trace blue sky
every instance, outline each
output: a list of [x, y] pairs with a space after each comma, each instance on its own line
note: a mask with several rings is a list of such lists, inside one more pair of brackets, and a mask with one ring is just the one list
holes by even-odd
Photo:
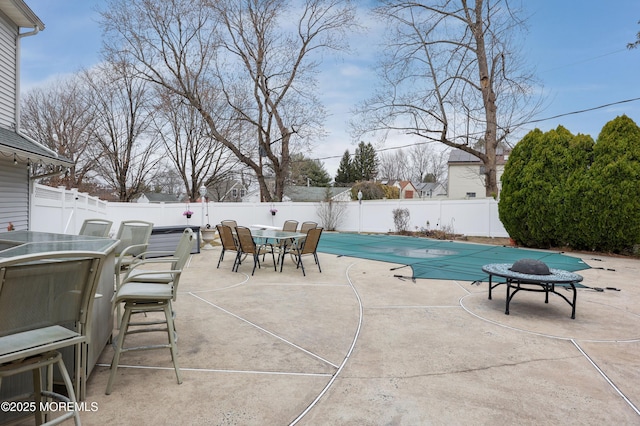
[[[527, 63], [535, 68], [537, 76], [544, 86], [545, 107], [536, 118], [541, 119], [597, 107], [640, 97], [640, 49], [628, 50], [625, 45], [633, 40], [640, 29], [640, 0], [617, 0], [610, 2], [599, 0], [535, 0], [523, 2], [529, 16], [529, 30], [523, 46]], [[100, 60], [101, 30], [97, 22], [96, 5], [105, 5], [101, 0], [25, 0], [45, 24], [45, 30], [36, 36], [24, 38], [22, 42], [21, 81], [23, 91], [35, 86], [47, 83], [61, 74], [72, 73], [83, 67], [89, 68]], [[370, 95], [370, 88], [376, 83], [372, 67], [375, 55], [370, 35], [364, 34], [352, 38], [351, 45], [355, 52], [340, 59], [328, 59], [319, 77], [323, 100], [330, 115], [327, 122], [328, 138], [309, 156], [322, 159], [330, 175], [334, 176], [341, 156], [347, 148], [353, 153], [355, 146], [348, 133], [346, 122], [349, 118], [349, 112], [354, 104]], [[640, 125], [640, 101], [634, 101], [540, 122], [526, 126], [526, 131], [537, 127], [545, 131], [562, 125], [572, 132], [589, 134], [595, 139], [604, 124], [619, 115], [626, 114]], [[386, 147], [407, 145], [418, 140], [409, 136], [403, 136], [387, 142]]]

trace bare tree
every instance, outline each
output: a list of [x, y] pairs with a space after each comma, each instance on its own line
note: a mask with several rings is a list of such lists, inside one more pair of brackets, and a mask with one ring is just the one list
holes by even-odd
[[21, 104], [21, 118], [23, 125], [23, 133], [70, 160], [74, 163], [66, 176], [49, 178], [49, 183], [55, 185], [65, 185], [67, 189], [74, 188], [85, 191], [91, 184], [87, 182], [96, 163], [96, 158], [89, 153], [88, 148], [93, 121], [92, 103], [86, 102], [87, 98], [83, 93], [86, 88], [76, 74], [66, 79], [59, 79], [46, 87], [32, 89], [24, 95]]
[[117, 194], [119, 201], [129, 201], [148, 188], [157, 170], [155, 167], [162, 157], [157, 152], [158, 143], [149, 130], [153, 113], [150, 92], [145, 81], [136, 77], [132, 68], [125, 61], [116, 63], [106, 63], [83, 74], [85, 79], [91, 90], [89, 94], [91, 102], [95, 104], [95, 125], [93, 133], [94, 148], [102, 154], [102, 160], [96, 166], [96, 170], [107, 183]]
[[178, 96], [162, 87], [158, 86], [156, 113], [153, 120], [157, 135], [164, 145], [168, 159], [172, 162], [183, 182], [183, 186], [191, 201], [195, 201], [199, 194], [199, 188], [203, 185], [207, 187], [230, 178], [237, 167], [238, 160], [228, 149], [209, 134], [208, 127], [196, 109], [184, 102], [184, 98]]
[[407, 155], [401, 148], [396, 150], [383, 152], [378, 155], [379, 162], [378, 167], [378, 178], [385, 178], [393, 180], [405, 180], [409, 179], [409, 167]]
[[173, 194], [177, 197], [183, 193], [184, 187], [184, 180], [177, 172], [174, 165], [167, 162], [162, 162], [157, 165], [158, 170], [155, 175], [155, 180], [152, 186], [152, 191], [160, 193]]
[[[256, 173], [263, 201], [281, 200], [290, 161], [291, 143], [306, 143], [322, 133], [323, 109], [314, 95], [315, 83], [314, 74], [324, 51], [344, 49], [344, 32], [353, 25], [354, 10], [348, 0], [306, 0], [299, 2], [280, 0], [110, 0], [108, 9], [102, 12], [103, 24], [108, 38], [105, 44], [106, 52], [112, 57], [127, 56], [145, 78], [181, 96], [202, 115], [212, 137], [223, 144]], [[226, 132], [235, 122], [251, 128], [252, 137], [248, 141]], [[275, 191], [271, 192], [266, 182], [265, 169], [274, 171]]]
[[408, 161], [410, 172], [410, 180], [415, 181], [424, 182], [428, 181], [441, 183], [445, 180], [447, 172], [447, 158], [449, 153], [449, 149], [439, 150], [435, 150], [431, 144], [417, 144], [408, 149]]
[[[532, 104], [532, 76], [524, 71], [512, 37], [525, 26], [507, 0], [437, 0], [426, 2], [383, 0], [375, 12], [389, 23], [391, 31], [385, 57], [381, 67], [382, 90], [357, 109], [360, 121], [354, 124], [357, 136], [365, 132], [392, 131], [407, 133], [463, 150], [479, 158], [484, 164], [486, 176], [485, 183], [487, 197], [498, 193], [496, 170], [496, 147], [534, 112], [538, 104]], [[473, 148], [474, 142], [482, 138], [487, 142], [484, 149]]]

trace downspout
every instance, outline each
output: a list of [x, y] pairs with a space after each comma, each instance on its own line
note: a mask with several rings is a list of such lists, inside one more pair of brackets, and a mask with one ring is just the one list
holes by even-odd
[[[33, 29], [34, 30], [22, 33], [18, 32], [16, 39], [16, 75], [15, 106], [16, 104], [15, 113], [15, 132], [19, 134], [20, 132], [20, 111], [21, 107], [20, 98], [20, 91], [21, 83], [20, 85], [21, 71], [21, 44], [20, 42], [22, 38], [35, 35], [39, 33], [40, 29], [38, 25], [34, 25]], [[31, 230], [32, 219], [32, 207], [34, 194], [33, 191], [34, 186], [31, 177], [31, 168], [29, 168], [28, 175], [28, 191], [29, 195], [28, 204], [28, 220], [27, 229]]]
[[38, 26], [34, 26], [32, 31], [30, 31], [23, 33], [18, 33], [16, 40], [16, 96], [15, 103], [16, 107], [15, 118], [15, 130], [18, 134], [21, 128], [20, 123], [20, 95], [21, 95], [20, 91], [21, 83], [20, 85], [21, 71], [21, 44], [20, 42], [22, 38], [30, 36], [34, 36], [40, 32], [40, 28]]

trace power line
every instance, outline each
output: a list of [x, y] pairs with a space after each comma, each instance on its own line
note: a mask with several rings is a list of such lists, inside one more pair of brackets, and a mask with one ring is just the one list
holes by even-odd
[[[525, 126], [524, 125], [537, 123], [554, 119], [566, 116], [575, 115], [601, 109], [608, 107], [632, 102], [639, 101], [640, 97], [639, 97], [629, 99], [613, 102], [585, 109], [573, 111], [556, 115], [549, 117], [527, 121], [519, 124], [515, 127]], [[376, 153], [391, 150], [406, 148], [420, 145], [428, 143], [434, 143], [434, 141], [427, 141], [423, 142], [417, 142], [404, 145], [379, 149], [375, 150]], [[324, 160], [342, 158], [343, 154], [341, 155], [329, 156], [316, 158], [313, 160]]]
[[541, 73], [545, 73], [572, 66], [582, 64], [588, 62], [608, 56], [619, 53], [624, 52], [629, 50], [625, 48], [626, 49], [620, 49], [606, 53], [596, 56], [573, 62], [551, 68], [541, 71]]
[[621, 104], [632, 102], [640, 100], [640, 96], [635, 98], [628, 99], [626, 100], [618, 101], [586, 109], [574, 111], [566, 113], [556, 115], [551, 117], [533, 120], [519, 124], [521, 125], [530, 124], [549, 120], [561, 117], [583, 113]]

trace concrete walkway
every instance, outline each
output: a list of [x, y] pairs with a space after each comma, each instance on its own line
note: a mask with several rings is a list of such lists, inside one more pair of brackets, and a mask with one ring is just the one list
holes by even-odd
[[[385, 425], [640, 424], [640, 285], [640, 260], [585, 256], [585, 262], [600, 269], [580, 271], [587, 286], [620, 288], [601, 292], [579, 289], [575, 321], [570, 318], [571, 307], [554, 294], [547, 305], [540, 293], [520, 293], [511, 301], [511, 315], [504, 315], [504, 285], [494, 290], [494, 300], [487, 300], [487, 284], [473, 285], [469, 282], [403, 279], [392, 276], [409, 269], [390, 270], [393, 264], [320, 254], [322, 274], [308, 257], [306, 278], [287, 260], [283, 274], [265, 265], [252, 276], [250, 261], [244, 263], [237, 274], [230, 271], [234, 253], [228, 253], [219, 270], [215, 268], [220, 253], [219, 247], [193, 256], [181, 282], [176, 305], [180, 365], [184, 382], [177, 385], [168, 349], [124, 354], [112, 394], [104, 395], [113, 350], [106, 348], [88, 383], [87, 401], [98, 409], [81, 413], [84, 425], [126, 424], [299, 425]], [[138, 342], [153, 339], [149, 334], [130, 337]]]

